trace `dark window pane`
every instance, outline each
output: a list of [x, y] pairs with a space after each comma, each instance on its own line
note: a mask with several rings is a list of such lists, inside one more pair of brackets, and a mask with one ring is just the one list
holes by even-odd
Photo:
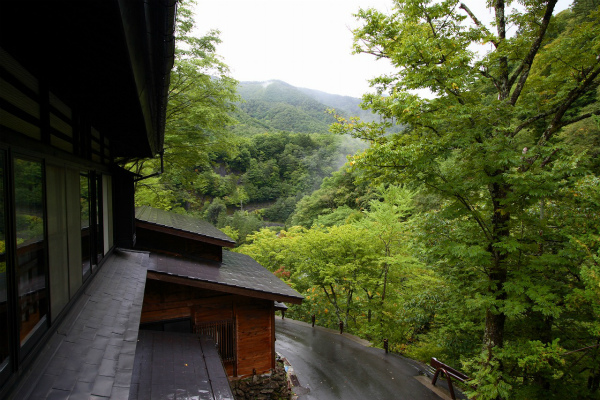
[[89, 179], [87, 174], [80, 174], [80, 206], [81, 218], [81, 240], [82, 262], [82, 273], [84, 278], [90, 274], [91, 270], [91, 252], [90, 221], [90, 202]]
[[45, 327], [46, 318], [48, 307], [48, 301], [46, 285], [45, 257], [44, 217], [43, 202], [42, 165], [37, 162], [15, 159], [14, 168], [17, 253], [18, 309], [20, 328], [20, 340], [22, 345], [40, 328]]
[[104, 254], [104, 246], [103, 223], [103, 205], [102, 182], [102, 175], [97, 173], [96, 178], [96, 197], [95, 201], [96, 205], [96, 248], [97, 260], [98, 264], [102, 259]]
[[5, 207], [5, 197], [4, 154], [0, 152], [0, 373], [9, 365], [9, 339], [8, 335], [9, 331], [8, 320], [7, 295], [7, 275], [6, 244]]

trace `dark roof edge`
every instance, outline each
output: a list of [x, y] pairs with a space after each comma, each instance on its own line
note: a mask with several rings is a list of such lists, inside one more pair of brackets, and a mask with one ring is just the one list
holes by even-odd
[[[118, 1], [123, 23], [123, 29], [128, 47], [131, 66], [138, 93], [140, 106], [146, 127], [146, 133], [151, 155], [151, 157], [163, 151], [164, 135], [170, 78], [170, 72], [174, 64], [175, 41], [174, 37], [176, 8], [176, 0], [149, 0], [141, 3], [124, 0]], [[139, 37], [136, 32], [146, 32], [146, 37]]]
[[231, 248], [235, 248], [235, 242], [220, 239], [209, 236], [204, 235], [197, 233], [191, 232], [160, 224], [156, 224], [151, 222], [141, 220], [137, 218], [134, 220], [139, 227], [166, 233], [171, 233], [177, 236], [191, 239], [213, 244]]
[[164, 272], [156, 271], [147, 271], [147, 278], [155, 280], [181, 284], [191, 286], [234, 294], [237, 294], [257, 298], [282, 302], [286, 302], [294, 304], [301, 304], [304, 297], [302, 296], [299, 297], [267, 292], [214, 282], [180, 276]]

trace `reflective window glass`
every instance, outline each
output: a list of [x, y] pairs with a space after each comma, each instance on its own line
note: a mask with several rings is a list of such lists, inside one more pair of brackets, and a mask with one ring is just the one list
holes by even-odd
[[17, 260], [16, 271], [18, 282], [18, 301], [17, 310], [20, 327], [19, 332], [21, 345], [25, 344], [30, 337], [40, 328], [45, 327], [48, 308], [48, 299], [46, 283], [44, 221], [43, 192], [43, 172], [41, 163], [27, 160], [14, 159], [14, 180], [16, 221]]
[[91, 272], [91, 246], [90, 227], [91, 223], [90, 216], [90, 201], [89, 178], [87, 174], [80, 174], [80, 204], [81, 228], [82, 274], [85, 279]]
[[97, 260], [98, 264], [102, 259], [104, 254], [104, 245], [103, 222], [103, 211], [102, 178], [102, 174], [97, 174], [95, 179], [96, 187], [95, 206], [96, 204], [96, 236], [95, 234], [96, 242], [96, 248]]
[[7, 297], [8, 299], [7, 286], [7, 273], [6, 240], [5, 200], [5, 176], [4, 163], [5, 161], [4, 154], [0, 151], [0, 372], [4, 371], [8, 366], [9, 362], [9, 341], [8, 310]]

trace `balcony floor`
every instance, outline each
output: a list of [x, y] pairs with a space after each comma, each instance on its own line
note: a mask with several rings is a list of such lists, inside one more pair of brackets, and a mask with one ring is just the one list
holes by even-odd
[[[197, 370], [202, 372], [203, 361], [206, 374], [197, 376], [198, 380], [207, 379], [208, 383], [216, 382], [201, 389], [207, 391], [201, 399], [222, 399], [233, 398], [228, 386], [223, 386], [227, 379], [216, 350], [203, 338], [200, 342], [197, 336], [174, 340], [162, 332], [153, 335], [139, 330], [149, 253], [116, 250], [106, 261], [85, 291], [69, 311], [54, 333], [21, 382], [12, 397], [16, 399], [116, 399], [131, 399], [178, 398], [176, 393], [162, 395], [164, 385], [159, 387], [158, 382], [180, 382], [180, 369], [169, 369], [164, 367], [165, 358], [147, 356], [146, 350], [151, 347], [171, 351], [177, 346], [184, 346], [170, 356], [175, 364], [185, 364], [190, 356]], [[149, 372], [152, 386], [158, 390], [149, 397], [137, 397], [140, 384], [146, 381]], [[143, 365], [135, 362], [140, 360], [144, 360]]]

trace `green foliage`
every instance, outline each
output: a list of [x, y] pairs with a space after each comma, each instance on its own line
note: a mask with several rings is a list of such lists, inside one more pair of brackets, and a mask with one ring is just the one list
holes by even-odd
[[[600, 384], [599, 348], [600, 334], [600, 221], [599, 141], [600, 11], [595, 1], [576, 1], [572, 9], [552, 17], [554, 1], [521, 2], [521, 8], [505, 9], [505, 2], [489, 3], [497, 17], [492, 28], [484, 27], [469, 9], [456, 1], [396, 0], [390, 16], [374, 10], [360, 10], [357, 15], [364, 25], [355, 31], [355, 50], [390, 60], [397, 72], [371, 80], [376, 92], [364, 96], [362, 106], [377, 115], [366, 122], [339, 113], [329, 131], [352, 135], [370, 143], [370, 147], [352, 158], [343, 170], [333, 174], [343, 164], [339, 156], [357, 150], [334, 135], [316, 134], [333, 117], [322, 112], [321, 104], [280, 83], [243, 87], [245, 100], [235, 112], [233, 84], [213, 50], [218, 38], [211, 33], [195, 42], [179, 54], [181, 78], [171, 82], [199, 82], [173, 91], [173, 122], [168, 128], [165, 160], [182, 152], [180, 167], [138, 186], [139, 200], [159, 203], [163, 207], [199, 209], [242, 244], [239, 251], [249, 254], [307, 297], [302, 305], [289, 308], [290, 316], [308, 321], [313, 313], [320, 324], [334, 328], [341, 319], [349, 331], [379, 343], [386, 336], [394, 349], [425, 361], [434, 355], [471, 375], [476, 386], [468, 395], [480, 399], [597, 398]], [[262, 217], [278, 222], [291, 221], [293, 226], [287, 230], [265, 229]], [[180, 32], [189, 32], [191, 18], [183, 6]], [[195, 107], [191, 112], [176, 114], [181, 106]], [[202, 94], [215, 93], [220, 100], [204, 99]], [[233, 115], [242, 123], [231, 128]], [[146, 183], [161, 184], [159, 191]]]
[[363, 210], [368, 206], [369, 201], [376, 196], [374, 191], [366, 181], [357, 183], [358, 174], [352, 171], [348, 171], [347, 168], [343, 168], [324, 179], [319, 189], [301, 199], [298, 203], [295, 211], [291, 218], [291, 224], [309, 227], [316, 223], [327, 226], [341, 222], [345, 222], [347, 218], [352, 215], [352, 210], [358, 211]]
[[237, 116], [242, 122], [239, 126], [234, 128], [236, 133], [247, 136], [259, 133], [281, 131], [301, 133], [327, 133], [329, 124], [335, 121], [326, 112], [327, 106], [314, 99], [314, 97], [304, 93], [299, 89], [280, 81], [272, 81], [268, 82], [243, 82], [239, 88], [239, 92], [244, 101], [239, 104], [240, 112]]
[[[491, 3], [496, 19], [493, 29], [485, 27], [467, 7], [454, 1], [396, 0], [389, 16], [372, 9], [357, 12], [363, 24], [355, 32], [355, 50], [389, 60], [397, 69], [395, 73], [371, 80], [377, 93], [363, 96], [363, 104], [382, 116], [382, 122], [372, 123], [338, 117], [331, 131], [351, 134], [370, 141], [372, 146], [350, 161], [361, 177], [375, 182], [400, 183], [420, 189], [423, 209], [414, 225], [419, 259], [432, 267], [448, 289], [431, 328], [414, 351], [426, 355], [427, 343], [474, 376], [475, 390], [470, 393], [478, 399], [527, 398], [590, 398], [597, 397], [600, 369], [594, 362], [597, 350], [581, 352], [581, 359], [567, 362], [565, 351], [598, 344], [597, 308], [587, 301], [599, 299], [585, 280], [597, 284], [597, 272], [599, 206], [592, 182], [598, 182], [597, 128], [591, 119], [600, 113], [597, 100], [600, 71], [600, 10], [578, 2], [574, 10], [552, 17], [554, 1], [524, 2], [522, 8], [509, 10], [503, 2]], [[398, 134], [385, 133], [392, 121], [407, 128]], [[474, 52], [484, 42], [486, 53]], [[509, 22], [514, 34], [505, 33]], [[427, 89], [431, 96], [418, 95]]]
[[263, 210], [262, 211], [262, 215], [266, 220], [271, 221], [279, 221], [283, 222], [287, 221], [290, 216], [294, 211], [297, 203], [297, 197], [289, 197], [285, 198], [278, 198], [276, 202], [271, 206]]
[[214, 152], [209, 155], [211, 169], [199, 170], [196, 174], [204, 178], [203, 183], [197, 182], [194, 203], [198, 203], [198, 199], [221, 197], [229, 207], [255, 209], [260, 209], [264, 218], [270, 221], [284, 223], [294, 210], [296, 202], [304, 195], [318, 188], [323, 179], [335, 171], [341, 164], [342, 155], [350, 153], [356, 150], [355, 144], [331, 135], [326, 135], [279, 132], [255, 135], [250, 138], [239, 138], [232, 144], [229, 152]]
[[302, 305], [292, 307], [287, 311], [291, 317], [308, 321], [314, 314], [320, 325], [337, 328], [339, 321], [343, 321], [347, 330], [373, 341], [381, 347], [383, 338], [388, 338], [397, 351], [406, 351], [410, 343], [429, 330], [434, 323], [436, 308], [441, 299], [438, 288], [440, 283], [431, 269], [418, 262], [411, 254], [412, 240], [410, 230], [413, 193], [401, 187], [380, 188], [375, 194], [379, 199], [370, 202], [371, 210], [362, 212], [343, 205], [332, 213], [322, 216], [323, 220], [347, 213], [352, 217], [325, 225], [318, 222], [310, 229], [297, 226], [280, 232], [264, 229], [248, 238], [247, 243], [236, 250], [251, 256], [274, 273], [289, 275], [289, 283], [306, 297]]
[[217, 227], [226, 231], [233, 233], [237, 238], [235, 239], [238, 245], [243, 245], [246, 241], [246, 237], [254, 232], [259, 231], [264, 225], [262, 218], [255, 213], [251, 213], [247, 211], [236, 211], [231, 215], [227, 215], [224, 213], [219, 214], [219, 218], [217, 222]]
[[223, 201], [216, 197], [207, 207], [204, 212], [204, 218], [208, 221], [215, 225], [217, 224], [222, 214], [226, 214], [227, 208]]
[[20, 159], [16, 159], [14, 171], [16, 185], [15, 188], [15, 198], [18, 202], [17, 207], [25, 213], [29, 210], [33, 210], [37, 211], [43, 209], [42, 185], [43, 181], [42, 177], [43, 171], [40, 163]]
[[[148, 204], [156, 207], [168, 209], [174, 204], [188, 204], [197, 202], [196, 192], [199, 187], [208, 190], [215, 187], [218, 178], [213, 174], [201, 172], [210, 170], [209, 153], [216, 151], [227, 151], [232, 140], [226, 127], [234, 123], [231, 113], [235, 110], [234, 104], [238, 99], [236, 92], [237, 82], [228, 76], [228, 68], [215, 52], [216, 46], [220, 42], [219, 31], [211, 31], [201, 37], [192, 36], [194, 24], [192, 9], [194, 1], [179, 1], [176, 25], [176, 41], [175, 62], [171, 75], [165, 132], [164, 154], [165, 172], [153, 181], [140, 181], [136, 188], [136, 203], [141, 204]], [[141, 175], [148, 175], [158, 171], [160, 167], [159, 160], [139, 160], [130, 164], [129, 168], [134, 172]]]
[[18, 240], [26, 241], [32, 239], [38, 239], [42, 238], [44, 234], [43, 230], [44, 226], [42, 218], [32, 215], [21, 214], [17, 214], [16, 219], [16, 226], [18, 234]]

